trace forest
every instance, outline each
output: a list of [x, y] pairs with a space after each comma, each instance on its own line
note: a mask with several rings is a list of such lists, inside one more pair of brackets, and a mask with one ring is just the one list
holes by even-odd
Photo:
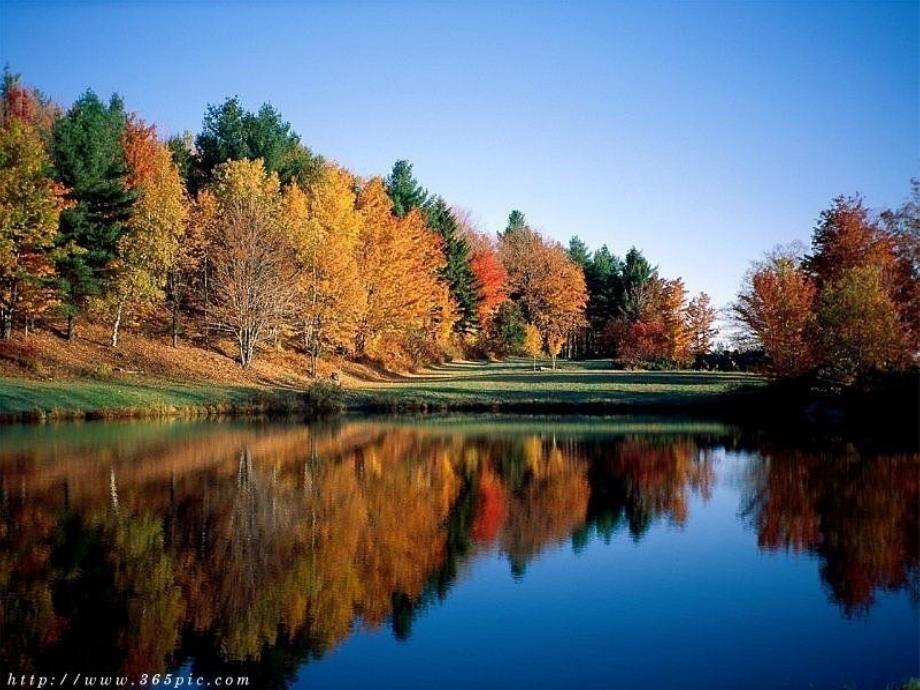
[[424, 188], [407, 160], [398, 160], [386, 176], [361, 176], [314, 153], [271, 104], [250, 112], [235, 96], [205, 109], [200, 133], [165, 136], [114, 95], [106, 101], [89, 90], [66, 109], [6, 70], [0, 104], [0, 337], [28, 339], [34, 329], [52, 330], [72, 341], [85, 323], [106, 324], [112, 349], [125, 329], [177, 345], [184, 340], [206, 348], [219, 338], [231, 340], [240, 366], [247, 369], [265, 348], [290, 349], [307, 355], [314, 377], [320, 359], [328, 357], [367, 361], [398, 372], [452, 359], [493, 359], [516, 355], [578, 358], [605, 357], [626, 368], [756, 368], [780, 377], [811, 375], [830, 385], [847, 385], [872, 372], [910, 369], [920, 349], [920, 183], [913, 181], [911, 197], [899, 208], [875, 212], [858, 196], [838, 196], [820, 215], [809, 247], [778, 248], [751, 265], [735, 302], [720, 316], [735, 327], [731, 340], [716, 327], [720, 314], [704, 292], [691, 297], [680, 277], [667, 278], [634, 246], [620, 258], [605, 245], [593, 250], [575, 236], [566, 247], [531, 225], [521, 210], [511, 210], [505, 227], [493, 234], [476, 225], [471, 212]]

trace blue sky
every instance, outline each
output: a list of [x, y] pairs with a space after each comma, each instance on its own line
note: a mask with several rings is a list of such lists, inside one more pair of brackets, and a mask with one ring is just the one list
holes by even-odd
[[130, 107], [168, 133], [199, 129], [205, 105], [237, 93], [250, 108], [271, 100], [313, 149], [363, 175], [384, 174], [397, 158], [410, 158], [422, 183], [454, 204], [469, 208], [486, 229], [499, 229], [511, 208], [521, 208], [533, 225], [563, 242], [576, 233], [594, 247], [606, 242], [619, 255], [635, 244], [668, 276], [682, 275], [691, 291], [708, 290], [718, 305], [731, 301], [749, 261], [779, 243], [808, 239], [818, 213], [836, 194], [861, 192], [874, 207], [897, 205], [907, 194], [909, 177], [918, 174], [918, 3], [606, 3], [576, 2], [154, 3], [22, 3], [0, 0], [0, 59], [59, 102], [69, 104], [87, 87], [105, 95], [118, 90]]

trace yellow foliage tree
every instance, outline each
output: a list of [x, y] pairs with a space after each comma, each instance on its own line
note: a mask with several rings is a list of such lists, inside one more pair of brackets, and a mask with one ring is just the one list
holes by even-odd
[[316, 360], [326, 348], [336, 348], [348, 351], [353, 345], [365, 299], [359, 275], [356, 250], [361, 228], [361, 218], [356, 209], [355, 180], [347, 171], [329, 164], [306, 193], [294, 183], [285, 190], [283, 205], [286, 225], [294, 246], [300, 270], [300, 279], [298, 284], [297, 315], [304, 348], [310, 354], [312, 375], [316, 375]]
[[124, 140], [124, 147], [129, 172], [126, 185], [138, 193], [126, 231], [118, 242], [118, 257], [114, 266], [114, 278], [104, 303], [112, 310], [114, 317], [111, 338], [111, 347], [117, 347], [120, 327], [126, 308], [162, 299], [168, 271], [175, 262], [179, 250], [180, 240], [185, 231], [187, 215], [186, 198], [182, 181], [168, 148], [156, 139], [156, 129], [136, 119], [127, 124]]
[[267, 173], [261, 160], [227, 161], [217, 168], [213, 190], [214, 203], [210, 206], [215, 215], [209, 224], [208, 259], [215, 300], [208, 313], [216, 328], [232, 334], [237, 340], [241, 365], [247, 369], [253, 360], [255, 348], [286, 320], [291, 312], [298, 276], [296, 254], [285, 225], [279, 181], [276, 173]]
[[27, 303], [36, 308], [39, 304], [38, 292], [53, 272], [50, 253], [57, 234], [59, 214], [63, 204], [63, 190], [52, 180], [50, 163], [39, 134], [32, 126], [18, 120], [11, 119], [0, 127], [0, 337], [6, 340], [11, 337], [14, 314]]
[[523, 348], [526, 353], [532, 357], [533, 370], [536, 371], [536, 358], [541, 354], [543, 349], [542, 338], [537, 327], [529, 323], [525, 325], [523, 344]]

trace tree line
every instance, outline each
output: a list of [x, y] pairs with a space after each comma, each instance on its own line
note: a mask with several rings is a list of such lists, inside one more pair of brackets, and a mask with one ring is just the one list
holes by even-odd
[[920, 180], [914, 179], [910, 198], [898, 209], [872, 214], [860, 196], [840, 196], [822, 213], [815, 228], [809, 250], [794, 246], [778, 248], [750, 267], [732, 312], [741, 329], [741, 340], [763, 350], [768, 368], [780, 377], [813, 377], [832, 386], [849, 385], [875, 372], [903, 370], [915, 366], [920, 348]]
[[[15, 329], [59, 326], [70, 340], [86, 320], [108, 324], [112, 348], [126, 327], [210, 346], [231, 337], [243, 368], [266, 346], [297, 348], [309, 356], [313, 373], [324, 353], [375, 360], [390, 368], [407, 368], [456, 356], [550, 355], [613, 357], [626, 366], [690, 366], [713, 349], [717, 313], [705, 292], [691, 298], [680, 278], [667, 279], [634, 247], [620, 258], [604, 246], [593, 252], [577, 236], [565, 247], [533, 228], [520, 210], [511, 211], [505, 228], [493, 235], [478, 228], [469, 214], [422, 187], [408, 161], [398, 160], [387, 177], [362, 177], [313, 153], [271, 104], [249, 112], [236, 97], [206, 108], [200, 133], [163, 138], [115, 95], [106, 102], [89, 90], [65, 111], [7, 70], [0, 97], [0, 337], [9, 340]], [[779, 252], [751, 269], [734, 310], [748, 346], [763, 352], [769, 366], [778, 374], [796, 374], [818, 367], [839, 378], [864, 369], [904, 365], [917, 349], [917, 200], [873, 219], [859, 199], [839, 199], [822, 217], [811, 256], [798, 257]]]

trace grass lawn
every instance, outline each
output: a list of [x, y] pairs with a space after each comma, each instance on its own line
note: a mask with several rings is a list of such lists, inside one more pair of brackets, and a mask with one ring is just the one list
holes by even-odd
[[[654, 409], [686, 409], [718, 401], [720, 394], [762, 381], [754, 375], [711, 372], [650, 372], [613, 370], [609, 360], [558, 363], [557, 370], [533, 371], [530, 360], [516, 359], [498, 363], [452, 363], [386, 381], [357, 381], [345, 388], [345, 406], [357, 410], [434, 410], [438, 409], [528, 411], [595, 411], [626, 412]], [[52, 382], [0, 377], [0, 419], [33, 419], [78, 417], [179, 416], [186, 414], [324, 410], [336, 409], [339, 403], [323, 399], [320, 389], [279, 389], [240, 385], [181, 384], [160, 381], [86, 380]]]
[[[421, 374], [385, 382], [373, 381], [358, 383], [350, 393], [352, 406], [433, 407], [504, 407], [551, 406], [674, 407], [689, 406], [712, 401], [721, 395], [744, 386], [759, 385], [764, 381], [755, 374], [688, 371], [632, 371], [614, 370], [609, 360], [557, 363], [557, 370], [533, 370], [530, 359], [513, 359], [496, 363], [451, 363], [430, 369]], [[538, 362], [538, 367], [548, 367], [548, 362]]]
[[253, 398], [253, 388], [241, 387], [173, 384], [158, 382], [84, 381], [50, 382], [8, 378], [0, 378], [0, 415], [7, 417], [22, 416], [40, 418], [44, 416], [65, 417], [130, 411], [166, 414], [211, 408], [215, 411], [241, 405]]

